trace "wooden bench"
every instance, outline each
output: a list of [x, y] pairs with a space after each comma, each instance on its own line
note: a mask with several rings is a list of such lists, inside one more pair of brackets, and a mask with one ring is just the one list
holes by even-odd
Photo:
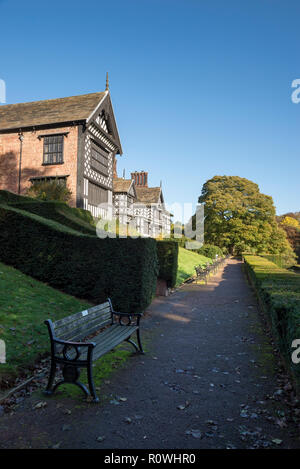
[[[107, 299], [105, 303], [92, 307], [88, 309], [66, 317], [53, 323], [50, 319], [44, 321], [48, 328], [51, 345], [51, 363], [49, 380], [45, 393], [51, 396], [59, 386], [64, 383], [72, 383], [78, 386], [88, 396], [92, 396], [92, 402], [98, 402], [99, 400], [95, 391], [92, 372], [92, 363], [105, 354], [124, 341], [131, 343], [137, 352], [144, 353], [140, 338], [140, 319], [143, 313], [122, 313], [114, 311], [112, 305], [111, 300]], [[87, 368], [89, 391], [84, 384], [79, 381], [80, 371], [81, 368]], [[53, 386], [57, 365], [62, 367], [63, 379]], [[130, 339], [133, 333], [136, 333], [138, 345]]]
[[205, 268], [199, 265], [195, 267], [195, 268], [197, 279], [201, 279], [200, 280], [204, 279], [207, 284], [207, 278], [209, 274], [211, 269], [209, 264], [207, 264]]

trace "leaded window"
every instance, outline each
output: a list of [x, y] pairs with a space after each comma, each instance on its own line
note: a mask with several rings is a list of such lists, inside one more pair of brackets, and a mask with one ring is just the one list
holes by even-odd
[[63, 143], [64, 135], [50, 135], [44, 137], [43, 156], [43, 164], [47, 165], [48, 164], [59, 164], [63, 163]]
[[90, 205], [94, 205], [96, 206], [103, 203], [107, 203], [108, 201], [108, 190], [101, 187], [89, 181], [88, 188], [88, 202]]
[[91, 167], [95, 170], [106, 176], [108, 176], [108, 161], [109, 153], [107, 152], [98, 145], [93, 141], [91, 151]]

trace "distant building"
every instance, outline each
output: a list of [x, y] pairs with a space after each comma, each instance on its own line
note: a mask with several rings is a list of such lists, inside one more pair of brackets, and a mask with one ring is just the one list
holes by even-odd
[[115, 215], [120, 221], [123, 224], [134, 222], [136, 229], [142, 236], [153, 237], [159, 237], [160, 235], [169, 236], [171, 229], [171, 214], [166, 210], [162, 191], [162, 187], [148, 187], [148, 172], [141, 171], [132, 173], [130, 179], [119, 178], [115, 176], [113, 185], [114, 189], [114, 205]]
[[113, 181], [113, 192], [114, 214], [115, 218], [118, 218], [121, 224], [125, 225], [131, 222], [134, 218], [134, 203], [136, 202], [137, 198], [134, 181], [126, 179], [120, 178], [115, 177]]
[[107, 81], [106, 91], [63, 98], [0, 106], [0, 189], [5, 189], [16, 193], [25, 194], [26, 190], [36, 181], [58, 179], [69, 187], [72, 192], [71, 205], [89, 210], [96, 217], [101, 216], [105, 218], [110, 216], [109, 211], [97, 206], [102, 203], [113, 204], [113, 168], [116, 154], [123, 154], [113, 110]]

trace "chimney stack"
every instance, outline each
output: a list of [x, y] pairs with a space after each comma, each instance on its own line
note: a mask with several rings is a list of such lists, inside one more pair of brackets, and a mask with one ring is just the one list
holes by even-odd
[[114, 157], [113, 168], [113, 178], [117, 178], [118, 177], [117, 174], [117, 161], [116, 157]]
[[138, 172], [136, 171], [133, 173], [131, 173], [131, 179], [133, 179], [136, 186], [144, 187], [148, 187], [148, 172], [142, 171]]

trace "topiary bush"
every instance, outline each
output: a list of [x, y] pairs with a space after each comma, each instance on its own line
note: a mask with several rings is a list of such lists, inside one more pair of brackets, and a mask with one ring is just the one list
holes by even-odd
[[175, 287], [176, 283], [177, 272], [178, 266], [178, 258], [179, 246], [177, 242], [171, 241], [161, 240], [157, 240], [157, 251], [159, 266], [159, 272], [158, 277], [163, 279], [167, 281], [167, 286], [171, 288]]
[[114, 307], [118, 310], [132, 312], [141, 312], [149, 305], [155, 294], [158, 266], [156, 240], [149, 238], [128, 239], [116, 238], [100, 239], [94, 236], [85, 235], [52, 220], [47, 220], [37, 215], [11, 207], [0, 205], [0, 260], [18, 269], [24, 273], [47, 283], [52, 286], [76, 297], [88, 299], [96, 304], [104, 301], [107, 297], [111, 297]]

